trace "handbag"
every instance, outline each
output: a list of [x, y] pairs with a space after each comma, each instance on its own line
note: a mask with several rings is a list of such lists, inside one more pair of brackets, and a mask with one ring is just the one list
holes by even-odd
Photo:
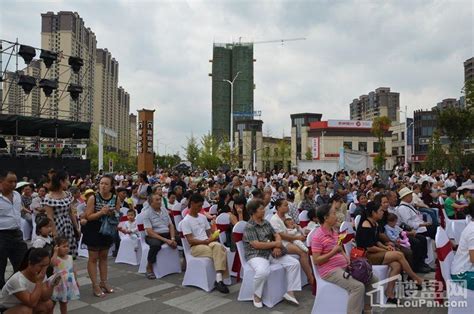
[[105, 236], [109, 236], [111, 237], [115, 236], [115, 235], [117, 231], [117, 227], [119, 222], [116, 216], [114, 215], [106, 215], [101, 218], [101, 226], [99, 232], [99, 233]]
[[349, 267], [348, 265], [345, 272], [342, 277], [346, 278], [352, 277], [357, 280], [361, 282], [365, 285], [369, 283], [373, 277], [373, 273], [372, 266], [365, 257], [360, 257], [351, 261]]
[[[116, 235], [117, 231], [117, 227], [119, 223], [119, 218], [115, 215], [115, 211], [111, 213], [101, 217], [101, 226], [99, 230], [99, 233], [105, 236], [108, 236], [113, 237]], [[115, 204], [116, 200], [115, 194], [111, 200], [110, 200], [108, 205], [112, 207]]]
[[359, 258], [365, 258], [366, 256], [366, 252], [364, 248], [358, 247], [356, 247], [352, 249], [350, 255], [350, 261], [355, 260]]

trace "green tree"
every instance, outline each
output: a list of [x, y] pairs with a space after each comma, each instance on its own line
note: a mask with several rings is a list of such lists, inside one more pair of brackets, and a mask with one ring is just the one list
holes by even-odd
[[463, 92], [465, 96], [466, 107], [470, 109], [474, 109], [474, 80], [467, 80], [465, 84], [463, 90]]
[[188, 141], [186, 146], [185, 148], [184, 146], [186, 159], [194, 166], [197, 166], [198, 159], [200, 154], [200, 149], [198, 143], [196, 139], [192, 134], [191, 137], [187, 139]]
[[442, 133], [446, 135], [450, 140], [449, 151], [452, 162], [451, 166], [456, 168], [452, 170], [459, 170], [462, 163], [463, 156], [463, 152], [466, 143], [472, 139], [474, 130], [474, 110], [454, 108], [450, 107], [442, 110], [436, 110], [437, 114], [437, 124]]
[[430, 141], [429, 149], [428, 151], [426, 160], [424, 162], [426, 169], [442, 169], [448, 166], [448, 157], [442, 146], [440, 138], [440, 134], [439, 130], [435, 130], [432, 137]]
[[385, 134], [389, 129], [391, 125], [391, 120], [386, 116], [380, 116], [382, 117], [377, 117], [373, 120], [371, 132], [377, 137], [380, 149], [376, 157], [374, 157], [374, 165], [378, 170], [382, 170], [384, 168], [386, 157], [385, 139], [384, 138]]
[[181, 157], [177, 154], [171, 155], [167, 154], [169, 155], [155, 156], [155, 164], [157, 164], [159, 168], [163, 169], [167, 169], [175, 166], [181, 162]]
[[215, 138], [209, 133], [202, 136], [201, 140], [201, 144], [202, 148], [201, 148], [198, 162], [199, 166], [203, 169], [216, 170], [222, 163], [222, 162], [218, 155], [220, 146], [219, 141]]
[[[306, 160], [311, 160], [313, 159], [313, 155], [311, 150], [312, 149], [308, 147], [306, 152], [305, 155]], [[316, 155], [315, 157], [317, 157]]]
[[235, 148], [231, 151], [229, 142], [224, 142], [220, 145], [219, 150], [219, 154], [220, 158], [224, 164], [229, 165], [231, 169], [233, 169], [237, 166], [238, 156], [237, 148]]
[[96, 144], [92, 144], [87, 147], [87, 157], [90, 161], [91, 165], [91, 170], [93, 171], [97, 171], [98, 167], [98, 147]]
[[289, 161], [291, 157], [291, 146], [286, 140], [282, 139], [280, 140], [279, 140], [277, 144], [278, 152], [277, 160], [281, 162], [283, 169], [287, 169], [287, 161]]

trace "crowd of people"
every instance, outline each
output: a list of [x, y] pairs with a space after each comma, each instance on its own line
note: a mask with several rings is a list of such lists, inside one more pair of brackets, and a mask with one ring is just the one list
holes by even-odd
[[[351, 260], [340, 241], [339, 228], [343, 222], [351, 222], [356, 230], [355, 243], [371, 265], [389, 265], [389, 277], [404, 273], [421, 288], [424, 280], [419, 274], [435, 271], [425, 260], [432, 247], [427, 239], [434, 239], [437, 226], [442, 225], [445, 219], [471, 219], [462, 234], [452, 267], [452, 278], [467, 278], [469, 290], [474, 288], [474, 200], [471, 193], [474, 188], [474, 174], [468, 168], [457, 174], [440, 170], [407, 172], [397, 168], [386, 179], [374, 170], [327, 172], [318, 169], [301, 173], [281, 171], [264, 172], [248, 171], [196, 171], [184, 174], [174, 171], [160, 171], [149, 173], [125, 173], [89, 175], [71, 175], [64, 171], [52, 169], [39, 180], [24, 178], [19, 182], [14, 172], [0, 172], [0, 304], [6, 308], [6, 313], [51, 313], [57, 302], [62, 313], [66, 313], [68, 301], [81, 298], [74, 266], [79, 240], [88, 250], [87, 270], [91, 281], [93, 295], [101, 299], [115, 290], [108, 282], [109, 251], [114, 246], [114, 256], [123, 241], [129, 241], [138, 247], [140, 234], [136, 220], [137, 215], [142, 215], [146, 242], [149, 246], [145, 277], [150, 280], [157, 279], [153, 269], [158, 254], [164, 243], [175, 250], [182, 245], [172, 211], [180, 211], [183, 219], [179, 227], [194, 257], [211, 257], [216, 273], [215, 289], [222, 293], [230, 293], [225, 281], [230, 274], [226, 251], [237, 251], [231, 228], [243, 220], [247, 224], [242, 238], [247, 263], [255, 271], [253, 305], [261, 309], [265, 282], [270, 275], [270, 265], [277, 263], [285, 269], [287, 278], [285, 300], [297, 305], [298, 301], [294, 292], [302, 289], [301, 270], [305, 274], [308, 284], [315, 285], [309, 251], [320, 277], [349, 291], [348, 313], [360, 313], [370, 307], [363, 302], [366, 287], [378, 280], [375, 275], [365, 283], [345, 275]], [[216, 232], [216, 216], [228, 212], [230, 222], [225, 243], [220, 243]], [[386, 289], [387, 302], [397, 304], [394, 282], [390, 282]], [[8, 259], [15, 273], [6, 280], [5, 273]], [[300, 212], [306, 212], [307, 221], [302, 225]], [[21, 230], [34, 230], [30, 238]], [[311, 231], [310, 248], [305, 244]]]

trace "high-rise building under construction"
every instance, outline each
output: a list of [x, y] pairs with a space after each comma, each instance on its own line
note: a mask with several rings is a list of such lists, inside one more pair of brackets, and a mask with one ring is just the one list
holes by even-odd
[[233, 131], [236, 132], [235, 123], [236, 120], [245, 119], [252, 119], [254, 110], [254, 78], [253, 71], [254, 67], [253, 48], [253, 43], [229, 43], [225, 44], [214, 44], [213, 50], [212, 69], [212, 135], [220, 140], [230, 139], [230, 118], [231, 96], [231, 85], [228, 81], [232, 81], [236, 77], [233, 88], [233, 110], [234, 116]]

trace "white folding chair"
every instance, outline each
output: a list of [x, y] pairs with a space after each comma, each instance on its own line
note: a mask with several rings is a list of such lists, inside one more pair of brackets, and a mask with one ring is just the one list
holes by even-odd
[[88, 250], [86, 245], [82, 243], [83, 238], [83, 234], [82, 233], [78, 244], [78, 256], [88, 258]]
[[[163, 244], [161, 248], [156, 257], [156, 261], [153, 265], [153, 272], [157, 278], [161, 278], [167, 275], [175, 273], [181, 273], [181, 264], [178, 249], [174, 249], [170, 247], [166, 244]], [[140, 234], [139, 241], [140, 252], [139, 273], [146, 273], [146, 267], [149, 259], [147, 259], [150, 247], [145, 241], [146, 233], [144, 229], [143, 230], [143, 225], [139, 225], [139, 230]]]
[[354, 229], [357, 230], [361, 217], [361, 215], [357, 215], [354, 220]]
[[213, 215], [217, 215], [218, 211], [217, 212], [218, 206], [216, 204], [214, 205], [212, 205], [209, 210], [209, 214]]
[[126, 216], [129, 209], [130, 208], [123, 207], [121, 208], [119, 209], [121, 210], [119, 210], [122, 215], [122, 216]]
[[[389, 272], [389, 267], [386, 265], [372, 265], [373, 274], [377, 277], [380, 282], [388, 278]], [[355, 238], [355, 232], [350, 223], [343, 222], [340, 228], [340, 232], [347, 232], [348, 237]], [[343, 244], [346, 253], [349, 257], [352, 249], [355, 245], [354, 240]], [[384, 289], [381, 290], [383, 294], [381, 297], [382, 303], [385, 303], [386, 299], [385, 294], [385, 288], [386, 284], [384, 284]], [[357, 222], [356, 227], [360, 221], [360, 215], [356, 216]]]
[[[264, 305], [270, 308], [274, 306], [283, 300], [283, 296], [286, 292], [286, 273], [283, 267], [278, 264], [270, 264], [271, 274], [268, 278], [264, 286], [262, 297], [262, 301]], [[243, 271], [242, 283], [239, 292], [238, 301], [253, 301], [254, 292], [253, 283], [255, 275], [254, 271], [247, 262], [245, 258], [245, 253], [243, 243], [243, 241], [238, 241], [236, 244]], [[233, 227], [233, 233], [243, 235], [246, 224], [246, 221], [240, 221]]]
[[[230, 217], [229, 213], [222, 213], [216, 217], [216, 225], [218, 230], [220, 230], [219, 239], [219, 241], [224, 247], [227, 241], [227, 236], [225, 230], [226, 230], [231, 227], [230, 222]], [[227, 261], [228, 265], [233, 265], [234, 260], [236, 253], [231, 251], [229, 247], [226, 247], [227, 255]], [[230, 275], [233, 277], [237, 277], [237, 273], [230, 270], [229, 271]]]
[[312, 255], [311, 257], [311, 262], [317, 285], [316, 295], [311, 313], [314, 314], [337, 313], [347, 313], [347, 308], [349, 296], [347, 291], [340, 287], [321, 278], [317, 267], [314, 263]]
[[[191, 252], [191, 248], [185, 236], [183, 234], [182, 239], [182, 243], [187, 265], [185, 274], [183, 279], [182, 286], [193, 286], [198, 287], [208, 292], [212, 291], [215, 285], [216, 273], [213, 263], [211, 259], [207, 257], [196, 257], [192, 256]], [[224, 279], [224, 284], [230, 284], [230, 278]], [[176, 227], [180, 233], [182, 232], [181, 223]]]
[[23, 218], [21, 218], [21, 230], [23, 234], [23, 239], [24, 241], [31, 240], [32, 238], [32, 229], [33, 231], [32, 225], [28, 221]]
[[[464, 289], [455, 283], [451, 281], [451, 266], [453, 262], [455, 254], [450, 247], [449, 238], [447, 232], [443, 228], [439, 226], [435, 237], [435, 243], [437, 250], [437, 254], [439, 261], [442, 275], [447, 285], [449, 303], [450, 302], [467, 302], [467, 307], [448, 307], [448, 314], [470, 314], [474, 313], [474, 290]], [[457, 292], [463, 292], [454, 294], [449, 292], [453, 289]], [[465, 299], [463, 295], [467, 297]]]
[[308, 212], [307, 210], [303, 210], [299, 215], [298, 218], [300, 222], [299, 224], [301, 228], [305, 228], [308, 224], [310, 220], [309, 220], [308, 216]]
[[140, 257], [141, 250], [139, 250], [140, 240], [139, 238], [135, 238], [129, 235], [124, 234], [119, 231], [119, 235], [121, 239], [119, 248], [116, 259], [115, 258], [115, 263], [123, 263], [135, 266], [139, 265]]
[[446, 230], [447, 236], [451, 239], [453, 239], [456, 244], [459, 244], [460, 237], [462, 232], [467, 225], [465, 219], [449, 219], [444, 208], [443, 206], [442, 211], [445, 218]]

